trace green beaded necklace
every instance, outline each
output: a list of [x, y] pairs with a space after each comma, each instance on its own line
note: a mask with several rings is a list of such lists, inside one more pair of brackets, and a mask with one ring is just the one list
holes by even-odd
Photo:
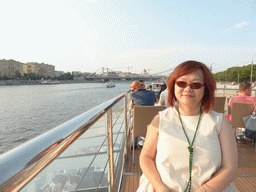
[[200, 106], [200, 114], [198, 122], [194, 135], [192, 142], [191, 144], [184, 128], [181, 118], [179, 110], [179, 108], [177, 109], [179, 117], [179, 121], [180, 120], [183, 131], [187, 139], [189, 145], [188, 148], [190, 154], [189, 157], [189, 179], [188, 183], [184, 192], [186, 192], [188, 188], [188, 191], [190, 192], [191, 188], [191, 182], [192, 184], [191, 177], [192, 169], [193, 153], [193, 145], [196, 135], [199, 125], [201, 118], [202, 113], [202, 109]]

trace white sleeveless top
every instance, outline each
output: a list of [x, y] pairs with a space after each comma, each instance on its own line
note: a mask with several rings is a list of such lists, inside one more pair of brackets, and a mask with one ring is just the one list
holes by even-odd
[[[171, 107], [163, 111], [159, 112], [159, 134], [157, 147], [156, 164], [157, 169], [160, 174], [163, 183], [173, 191], [182, 192], [185, 190], [189, 177], [189, 159], [188, 142], [181, 125], [177, 110]], [[202, 184], [211, 178], [213, 174], [219, 170], [221, 166], [221, 150], [218, 136], [220, 132], [223, 115], [213, 111], [210, 113], [203, 113], [201, 119], [193, 146], [193, 158], [192, 181], [191, 192], [193, 192], [200, 188]], [[191, 144], [198, 122], [199, 116], [181, 116], [182, 122]], [[148, 192], [153, 192], [152, 186], [148, 181], [144, 174], [142, 174], [140, 182], [140, 186], [137, 192], [147, 191]], [[237, 190], [233, 182], [223, 191], [228, 192], [236, 192]]]

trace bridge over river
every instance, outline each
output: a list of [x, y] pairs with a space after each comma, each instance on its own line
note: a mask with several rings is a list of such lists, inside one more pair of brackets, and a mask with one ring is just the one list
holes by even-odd
[[135, 76], [119, 77], [113, 77], [107, 76], [109, 77], [84, 77], [84, 80], [89, 81], [98, 81], [102, 82], [113, 81], [122, 81], [120, 80], [127, 81], [144, 80], [147, 81], [161, 81], [166, 79], [166, 76]]
[[[160, 71], [156, 73], [151, 73], [149, 76], [149, 72], [146, 76], [145, 74], [141, 75], [137, 74], [133, 74], [118, 76], [118, 71], [116, 71], [112, 69], [102, 67], [102, 68], [97, 70], [97, 71], [91, 74], [94, 74], [83, 78], [85, 79], [83, 80], [90, 81], [97, 81], [101, 82], [114, 81], [122, 81], [120, 80], [127, 81], [141, 80], [150, 81], [164, 81], [170, 74], [174, 69], [174, 67], [171, 68], [163, 71]], [[129, 74], [129, 70], [128, 68], [128, 72]], [[107, 71], [105, 70], [106, 68], [107, 70]]]

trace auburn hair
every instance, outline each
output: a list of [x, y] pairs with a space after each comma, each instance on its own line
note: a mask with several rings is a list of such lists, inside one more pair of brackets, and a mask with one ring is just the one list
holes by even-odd
[[186, 61], [177, 66], [168, 78], [167, 86], [169, 91], [168, 96], [168, 104], [173, 108], [177, 99], [174, 92], [175, 90], [175, 84], [176, 80], [180, 77], [194, 72], [198, 70], [201, 70], [203, 75], [205, 85], [204, 94], [204, 95], [201, 101], [201, 106], [203, 109], [203, 111], [207, 113], [213, 109], [214, 103], [216, 84], [216, 82], [213, 75], [209, 69], [206, 65], [200, 62], [191, 60], [192, 61]]
[[130, 88], [131, 89], [144, 89], [145, 88], [145, 84], [140, 82], [141, 81], [135, 81], [131, 83]]

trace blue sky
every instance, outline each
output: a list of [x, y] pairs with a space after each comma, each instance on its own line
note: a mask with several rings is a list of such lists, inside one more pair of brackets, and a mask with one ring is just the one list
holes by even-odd
[[1, 9], [0, 16], [1, 25], [0, 36], [0, 59], [12, 59], [22, 62], [35, 62], [55, 65], [56, 70], [91, 72], [99, 71], [103, 67], [118, 70], [134, 72], [139, 73], [144, 69], [154, 73], [171, 69], [186, 60], [198, 60], [212, 67], [214, 72], [221, 71], [233, 66], [239, 66], [250, 63], [253, 58], [256, 62], [256, 0], [217, 0], [211, 1], [197, 0], [71, 0], [0, 0]]

